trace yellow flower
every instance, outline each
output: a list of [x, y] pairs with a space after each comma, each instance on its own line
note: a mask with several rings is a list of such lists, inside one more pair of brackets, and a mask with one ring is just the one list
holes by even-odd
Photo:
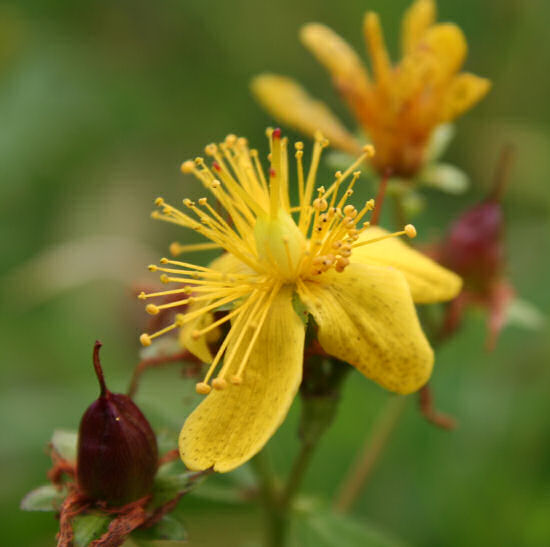
[[[183, 173], [193, 173], [212, 194], [225, 213], [204, 197], [195, 202], [185, 199], [183, 212], [157, 198], [155, 217], [193, 229], [213, 242], [199, 245], [199, 249], [215, 245], [226, 252], [208, 267], [165, 258], [149, 269], [163, 272], [160, 280], [184, 285], [166, 292], [139, 295], [144, 299], [181, 293], [183, 299], [158, 305], [148, 304], [146, 310], [153, 315], [164, 309], [188, 305], [186, 313], [177, 315], [174, 323], [156, 333], [140, 336], [144, 346], [163, 333], [181, 328], [192, 352], [212, 362], [203, 381], [197, 384], [197, 391], [208, 396], [185, 421], [180, 438], [181, 458], [190, 469], [205, 469], [212, 466], [221, 473], [237, 467], [257, 453], [283, 421], [301, 383], [305, 325], [294, 309], [294, 299], [298, 297], [316, 322], [319, 342], [327, 353], [356, 367], [361, 373], [388, 389], [403, 394], [417, 390], [430, 378], [434, 355], [419, 325], [413, 302], [430, 302], [453, 298], [462, 286], [458, 277], [393, 237], [417, 234], [410, 224], [392, 235], [364, 220], [375, 203], [370, 199], [358, 210], [347, 202], [360, 173], [354, 169], [374, 152], [370, 145], [345, 172], [337, 172], [330, 186], [316, 188], [316, 175], [321, 155], [328, 142], [318, 133], [307, 175], [303, 167], [303, 143], [295, 143], [299, 205], [290, 204], [287, 141], [278, 130], [267, 130], [270, 144], [270, 167], [266, 178], [257, 151], [249, 149], [246, 139], [230, 135], [219, 145], [209, 144], [204, 151], [213, 158], [210, 168], [202, 157], [182, 164]], [[210, 360], [204, 337], [222, 325], [230, 327], [215, 356]], [[211, 315], [217, 308], [225, 310], [225, 315], [218, 319]]]
[[[487, 93], [491, 84], [487, 79], [468, 73], [458, 73], [465, 59], [467, 48], [465, 37], [458, 26], [448, 23], [435, 23], [436, 9], [434, 0], [416, 0], [404, 16], [401, 37], [403, 57], [398, 64], [392, 65], [386, 48], [378, 14], [371, 12], [366, 13], [363, 26], [365, 38], [371, 61], [372, 75], [368, 71], [356, 52], [339, 36], [326, 26], [315, 23], [304, 25], [300, 35], [302, 42], [331, 74], [334, 85], [345, 101], [362, 129], [369, 136], [377, 151], [374, 164], [380, 174], [411, 178], [423, 167], [428, 144], [434, 130], [439, 125], [451, 121], [469, 109]], [[253, 80], [252, 87], [255, 96], [274, 118], [308, 135], [319, 129], [337, 148], [356, 155], [361, 144], [343, 126], [324, 104], [312, 98], [298, 83], [287, 77], [264, 73]]]

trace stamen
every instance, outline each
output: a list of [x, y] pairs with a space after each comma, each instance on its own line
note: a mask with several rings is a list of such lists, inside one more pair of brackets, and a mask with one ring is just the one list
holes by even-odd
[[369, 244], [374, 243], [391, 238], [406, 235], [410, 238], [416, 237], [417, 233], [416, 228], [411, 224], [409, 224], [404, 227], [404, 230], [382, 236], [358, 243], [353, 244], [351, 248], [355, 248]]
[[192, 252], [205, 250], [218, 249], [222, 247], [217, 243], [203, 243], [183, 245], [178, 242], [173, 242], [169, 248], [170, 254], [173, 256], [177, 256], [184, 253], [188, 252]]

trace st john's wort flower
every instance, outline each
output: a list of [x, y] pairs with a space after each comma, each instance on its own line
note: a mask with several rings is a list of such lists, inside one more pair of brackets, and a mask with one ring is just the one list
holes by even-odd
[[[152, 334], [143, 334], [140, 341], [147, 346], [161, 334], [180, 328], [187, 332], [191, 350], [203, 356], [205, 345], [200, 343], [213, 330], [223, 325], [229, 329], [197, 390], [207, 397], [186, 420], [180, 435], [180, 456], [191, 470], [213, 469], [224, 473], [242, 464], [259, 451], [283, 421], [302, 381], [305, 325], [294, 309], [293, 300], [298, 297], [317, 325], [317, 339], [326, 353], [353, 366], [388, 390], [404, 394], [417, 390], [430, 378], [434, 354], [419, 325], [413, 302], [432, 302], [451, 299], [460, 291], [461, 279], [394, 237], [403, 235], [416, 236], [412, 224], [392, 235], [364, 220], [375, 204], [371, 199], [358, 208], [348, 203], [360, 173], [355, 168], [374, 153], [371, 146], [366, 146], [361, 156], [344, 172], [336, 172], [333, 183], [317, 187], [317, 171], [322, 151], [329, 143], [318, 133], [308, 173], [303, 172], [303, 143], [296, 143], [296, 165], [299, 200], [296, 206], [290, 204], [287, 140], [277, 130], [268, 130], [271, 164], [266, 176], [257, 151], [249, 148], [246, 139], [230, 135], [221, 145], [209, 144], [204, 151], [213, 159], [210, 167], [202, 157], [182, 164], [183, 173], [193, 173], [226, 211], [223, 215], [204, 197], [195, 202], [185, 198], [182, 211], [157, 198], [159, 209], [153, 216], [197, 231], [225, 252], [208, 267], [177, 260], [161, 259], [161, 266], [151, 265], [150, 270], [163, 272], [160, 281], [183, 285], [170, 291], [139, 295], [142, 299], [162, 298], [167, 294], [180, 294], [183, 299], [165, 304], [147, 304], [147, 311], [155, 315], [170, 307], [189, 306], [172, 324]], [[229, 313], [214, 321], [209, 314], [220, 307]]]
[[[306, 24], [299, 34], [303, 43], [329, 72], [336, 88], [352, 112], [360, 128], [370, 139], [377, 152], [373, 162], [380, 174], [408, 179], [413, 177], [425, 166], [430, 142], [436, 128], [453, 120], [468, 110], [486, 94], [490, 86], [489, 80], [464, 72], [459, 73], [467, 53], [467, 43], [459, 27], [450, 23], [435, 23], [436, 9], [434, 0], [416, 0], [403, 17], [401, 40], [402, 58], [398, 64], [392, 64], [387, 51], [378, 15], [372, 12], [366, 13], [363, 27], [365, 39], [371, 62], [371, 74], [351, 46], [325, 25], [316, 23]], [[354, 155], [359, 152], [361, 145], [357, 138], [348, 132], [326, 105], [310, 96], [298, 83], [288, 77], [272, 74], [263, 74], [253, 79], [252, 88], [256, 97], [275, 119], [311, 136], [319, 128], [335, 147]]]

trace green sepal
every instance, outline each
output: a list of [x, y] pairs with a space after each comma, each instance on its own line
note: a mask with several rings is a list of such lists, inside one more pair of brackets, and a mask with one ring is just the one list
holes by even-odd
[[59, 490], [52, 484], [47, 484], [39, 487], [26, 494], [22, 500], [20, 506], [21, 509], [27, 511], [57, 511], [61, 505], [66, 494], [65, 489]]
[[109, 524], [113, 518], [113, 516], [99, 513], [90, 513], [85, 515], [81, 515], [74, 518], [72, 523], [74, 535], [73, 544], [74, 542], [75, 547], [86, 547], [94, 540], [98, 538], [107, 531]]
[[68, 461], [72, 462], [76, 461], [77, 454], [78, 434], [76, 431], [59, 430], [54, 430], [51, 440], [52, 446], [61, 457]]

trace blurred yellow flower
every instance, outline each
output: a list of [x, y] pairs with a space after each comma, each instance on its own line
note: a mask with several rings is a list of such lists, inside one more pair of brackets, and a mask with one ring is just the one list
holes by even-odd
[[[436, 8], [434, 0], [416, 0], [403, 17], [401, 40], [403, 57], [398, 64], [392, 65], [386, 47], [378, 15], [372, 12], [366, 13], [363, 26], [365, 39], [371, 62], [372, 76], [355, 51], [339, 36], [326, 26], [316, 23], [307, 24], [301, 30], [300, 36], [303, 43], [329, 72], [335, 86], [351, 110], [360, 126], [371, 140], [377, 151], [374, 164], [380, 174], [411, 178], [423, 167], [428, 144], [434, 130], [439, 125], [451, 121], [472, 107], [489, 91], [490, 81], [466, 72], [459, 73], [467, 52], [466, 40], [459, 27], [450, 23], [435, 23]], [[255, 96], [274, 118], [308, 135], [319, 129], [329, 138], [334, 146], [355, 155], [362, 145], [344, 127], [325, 105], [311, 97], [300, 85], [288, 77], [264, 73], [253, 80], [252, 87]]]
[[[337, 172], [329, 187], [316, 187], [316, 175], [322, 151], [329, 143], [319, 133], [316, 138], [309, 170], [304, 174], [302, 142], [295, 145], [299, 204], [290, 205], [287, 141], [277, 130], [267, 130], [270, 144], [270, 165], [267, 178], [256, 150], [249, 149], [246, 139], [230, 135], [221, 145], [209, 144], [204, 151], [213, 158], [210, 168], [202, 157], [182, 164], [182, 171], [194, 174], [213, 195], [225, 213], [210, 205], [205, 196], [196, 202], [184, 199], [185, 213], [158, 199], [155, 217], [193, 229], [213, 242], [198, 245], [197, 249], [219, 247], [226, 252], [208, 267], [166, 258], [149, 269], [162, 272], [161, 281], [184, 284], [182, 288], [139, 296], [143, 299], [181, 294], [183, 299], [158, 305], [148, 304], [146, 310], [153, 315], [167, 308], [189, 306], [172, 324], [158, 332], [140, 336], [144, 346], [165, 332], [181, 327], [191, 351], [211, 363], [203, 381], [197, 384], [197, 391], [208, 396], [186, 420], [179, 438], [182, 460], [191, 469], [210, 468], [224, 473], [242, 464], [258, 452], [282, 422], [301, 383], [306, 323], [295, 313], [295, 301], [297, 297], [316, 322], [318, 340], [325, 352], [356, 367], [361, 373], [388, 389], [403, 394], [417, 390], [430, 378], [434, 355], [419, 325], [413, 301], [430, 302], [453, 298], [461, 288], [460, 279], [393, 236], [416, 236], [413, 225], [408, 225], [400, 232], [390, 234], [365, 222], [365, 216], [374, 208], [374, 200], [367, 201], [359, 210], [347, 203], [359, 174], [356, 167], [374, 153], [369, 145], [345, 172]], [[212, 360], [205, 337], [221, 326], [230, 327]], [[217, 320], [211, 313], [221, 309], [227, 313]]]

